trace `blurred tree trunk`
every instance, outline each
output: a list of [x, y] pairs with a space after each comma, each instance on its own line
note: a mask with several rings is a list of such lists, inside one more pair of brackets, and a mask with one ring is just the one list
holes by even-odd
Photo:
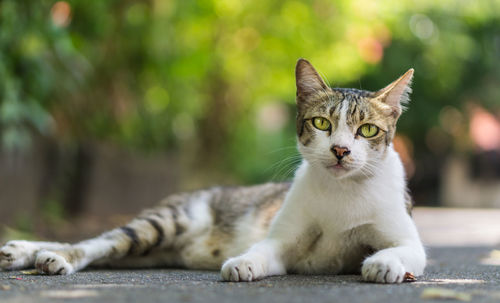
[[63, 215], [74, 216], [80, 215], [85, 207], [85, 201], [87, 196], [92, 160], [92, 152], [88, 145], [81, 142], [77, 142], [73, 144], [58, 144], [53, 141], [47, 141], [44, 151], [44, 167], [40, 185], [41, 209], [45, 210], [49, 204], [54, 203], [62, 207]]
[[225, 82], [223, 77], [216, 70], [212, 70], [209, 77], [208, 85], [209, 99], [206, 106], [207, 110], [200, 123], [200, 132], [201, 140], [199, 148], [200, 152], [204, 156], [200, 159], [205, 166], [219, 165], [223, 157], [223, 152], [228, 142], [230, 122], [233, 121], [235, 115], [234, 110], [231, 106], [231, 101], [229, 97], [228, 86]]

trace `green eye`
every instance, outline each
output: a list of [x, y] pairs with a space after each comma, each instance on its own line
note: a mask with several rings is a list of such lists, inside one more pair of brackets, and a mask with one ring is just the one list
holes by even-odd
[[325, 131], [329, 129], [331, 125], [330, 121], [325, 118], [320, 117], [316, 117], [312, 119], [313, 125], [316, 128], [320, 130]]
[[358, 130], [358, 134], [366, 138], [370, 138], [376, 136], [378, 133], [379, 132], [379, 128], [376, 126], [372, 124], [363, 124]]

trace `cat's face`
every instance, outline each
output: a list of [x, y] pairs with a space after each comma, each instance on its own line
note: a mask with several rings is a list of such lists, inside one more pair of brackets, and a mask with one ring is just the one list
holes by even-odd
[[386, 149], [391, 143], [394, 136], [397, 121], [402, 111], [401, 103], [407, 101], [407, 96], [410, 91], [409, 85], [414, 71], [410, 69], [406, 74], [382, 90], [375, 92], [371, 92], [352, 89], [333, 89], [327, 86], [308, 61], [302, 59], [297, 62], [296, 70], [297, 92], [297, 131], [299, 151], [310, 164], [319, 169], [325, 169], [333, 176], [339, 178], [354, 176], [367, 176], [373, 174], [376, 168], [374, 164], [385, 156]]

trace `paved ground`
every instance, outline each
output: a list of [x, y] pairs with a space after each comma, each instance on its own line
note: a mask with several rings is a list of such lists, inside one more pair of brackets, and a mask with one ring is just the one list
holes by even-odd
[[0, 272], [0, 302], [181, 302], [267, 302], [421, 302], [437, 302], [442, 299], [424, 299], [430, 288], [435, 288], [438, 295], [445, 295], [442, 289], [449, 289], [463, 294], [452, 293], [451, 296], [474, 302], [500, 302], [500, 251], [494, 249], [500, 240], [500, 211], [466, 211], [421, 209], [414, 215], [425, 242], [432, 245], [428, 248], [429, 265], [424, 276], [416, 282], [399, 285], [377, 285], [360, 282], [360, 276], [293, 276], [275, 277], [252, 283], [230, 283], [220, 282], [218, 273], [214, 272], [175, 270], [127, 270], [117, 271], [91, 270], [68, 276], [50, 276], [30, 275], [19, 272]]

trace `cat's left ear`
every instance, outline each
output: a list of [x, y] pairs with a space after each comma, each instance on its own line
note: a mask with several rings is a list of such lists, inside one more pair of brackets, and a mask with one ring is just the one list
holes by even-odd
[[403, 75], [395, 81], [379, 91], [375, 92], [374, 100], [384, 103], [389, 106], [388, 113], [397, 119], [401, 114], [404, 108], [404, 105], [408, 103], [409, 99], [409, 95], [411, 92], [411, 84], [414, 72], [414, 68], [411, 68]]
[[325, 91], [328, 89], [328, 85], [324, 81], [310, 62], [302, 58], [297, 61], [296, 67], [296, 71], [295, 69], [296, 79], [297, 95], [298, 99], [306, 97], [319, 91]]

